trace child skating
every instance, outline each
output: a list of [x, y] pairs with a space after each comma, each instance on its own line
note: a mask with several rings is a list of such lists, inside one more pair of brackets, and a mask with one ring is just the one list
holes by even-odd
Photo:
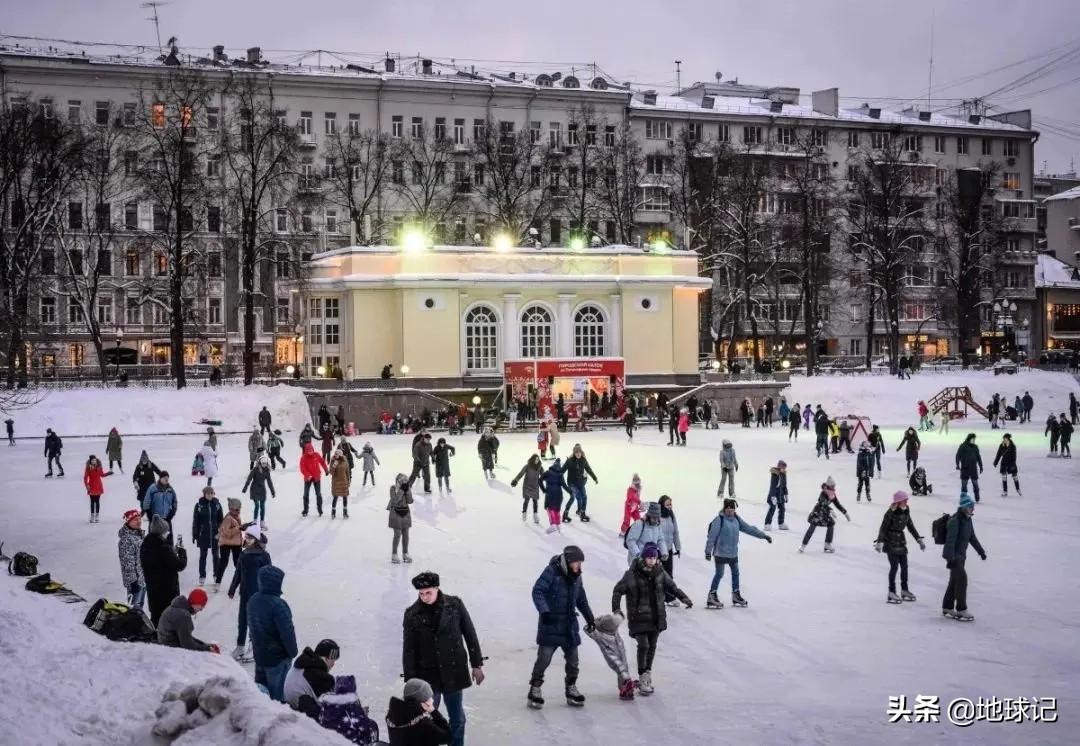
[[1017, 496], [1022, 496], [1018, 477], [1017, 460], [1017, 450], [1010, 433], [1005, 433], [994, 460], [993, 465], [1000, 468], [1002, 487], [1002, 497], [1008, 497], [1008, 477], [1011, 476]]
[[[910, 516], [907, 493], [898, 490], [893, 496], [891, 505], [885, 512], [874, 547], [877, 552], [884, 551], [889, 560], [888, 593], [887, 602], [891, 604], [899, 604], [903, 601], [915, 602], [916, 596], [909, 591], [907, 551], [905, 531], [909, 531], [918, 544], [921, 550], [925, 552], [925, 542], [916, 529]], [[900, 572], [901, 594], [897, 596], [895, 582], [898, 568]]]
[[860, 445], [856, 460], [857, 492], [857, 502], [860, 502], [863, 490], [865, 489], [867, 502], [871, 502], [871, 479], [873, 475], [874, 467], [874, 454], [868, 441], [863, 441]]
[[370, 442], [365, 442], [360, 454], [363, 468], [363, 479], [362, 486], [367, 486], [369, 476], [373, 487], [375, 484], [375, 466], [380, 464], [379, 460]]
[[800, 553], [804, 552], [817, 527], [826, 527], [826, 534], [824, 548], [825, 553], [834, 553], [833, 543], [835, 520], [831, 511], [834, 506], [850, 521], [850, 516], [846, 510], [839, 501], [836, 494], [836, 483], [830, 475], [822, 485], [818, 500], [808, 517], [809, 526], [804, 535], [799, 551]]

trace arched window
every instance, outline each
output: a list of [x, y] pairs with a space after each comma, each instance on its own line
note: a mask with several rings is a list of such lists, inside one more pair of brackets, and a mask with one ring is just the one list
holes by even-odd
[[520, 342], [521, 356], [525, 358], [544, 358], [553, 356], [553, 323], [551, 313], [542, 306], [534, 305], [526, 308], [521, 314], [520, 335]]
[[480, 305], [469, 310], [465, 317], [465, 368], [470, 371], [495, 370], [498, 364], [498, 333], [497, 316], [491, 307]]
[[605, 324], [604, 315], [599, 307], [592, 305], [586, 305], [578, 309], [574, 316], [574, 353], [576, 357], [603, 357], [606, 351], [605, 338]]

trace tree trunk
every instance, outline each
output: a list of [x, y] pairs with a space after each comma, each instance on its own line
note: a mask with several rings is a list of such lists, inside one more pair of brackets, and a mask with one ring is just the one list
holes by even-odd
[[[100, 327], [95, 323], [91, 329], [91, 343], [93, 344], [99, 365], [101, 382], [106, 382], [108, 379], [108, 363], [104, 360], [103, 351], [104, 347], [100, 332]], [[119, 355], [119, 349], [116, 354]]]
[[[242, 283], [244, 295], [244, 381], [245, 385], [250, 385], [254, 377], [254, 367], [253, 363], [255, 331], [254, 292], [254, 246], [245, 246], [242, 267]], [[248, 239], [247, 243], [252, 243], [253, 236]]]
[[178, 231], [173, 249], [173, 269], [170, 279], [170, 357], [171, 371], [176, 383], [177, 390], [186, 387], [186, 379], [184, 361], [184, 343], [185, 339], [183, 309], [183, 259], [182, 241], [178, 227]]

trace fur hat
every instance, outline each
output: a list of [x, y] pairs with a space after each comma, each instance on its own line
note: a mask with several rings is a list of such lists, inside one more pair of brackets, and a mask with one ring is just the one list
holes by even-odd
[[433, 698], [434, 694], [431, 686], [424, 679], [412, 678], [405, 682], [403, 693], [403, 698], [407, 701], [421, 703]]
[[892, 498], [892, 503], [894, 504], [906, 502], [909, 500], [909, 494], [902, 490], [898, 490], [900, 491], [895, 492]]
[[425, 571], [414, 577], [411, 582], [415, 589], [419, 590], [431, 588], [438, 588], [440, 585], [440, 579], [438, 574], [430, 571]]
[[598, 630], [606, 634], [616, 634], [623, 619], [620, 615], [610, 614], [604, 614], [595, 618], [594, 623]]

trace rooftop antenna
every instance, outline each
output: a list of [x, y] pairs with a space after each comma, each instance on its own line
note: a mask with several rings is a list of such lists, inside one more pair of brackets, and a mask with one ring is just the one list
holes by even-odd
[[141, 3], [140, 8], [151, 8], [153, 15], [145, 20], [152, 20], [154, 24], [159, 54], [162, 52], [161, 45], [159, 24], [158, 7], [170, 4], [167, 2], [163, 2], [159, 0], [149, 0], [149, 1]]
[[676, 92], [682, 91], [681, 84], [681, 60], [675, 60], [676, 68]]
[[933, 75], [933, 63], [934, 41], [934, 23], [935, 19], [934, 10], [932, 7], [932, 13], [930, 33], [930, 49], [929, 54], [928, 77], [927, 104], [927, 109], [930, 110], [931, 106], [932, 79]]

